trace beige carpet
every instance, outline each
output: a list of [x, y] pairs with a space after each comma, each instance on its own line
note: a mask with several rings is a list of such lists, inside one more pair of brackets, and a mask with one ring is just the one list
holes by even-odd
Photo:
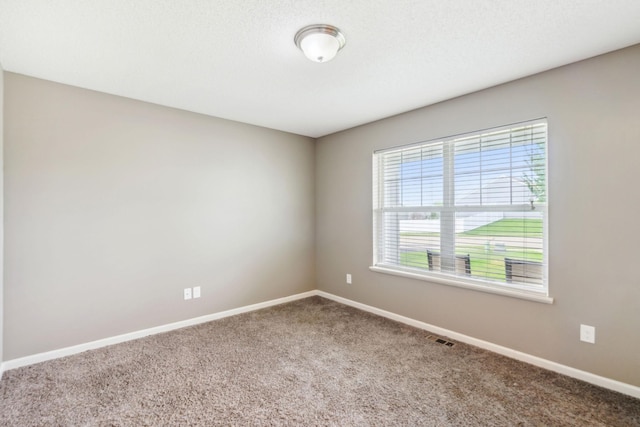
[[0, 385], [0, 426], [23, 426], [300, 425], [511, 426], [640, 426], [640, 401], [460, 343], [451, 347], [431, 341], [428, 333], [318, 297], [295, 302], [18, 369], [6, 372]]

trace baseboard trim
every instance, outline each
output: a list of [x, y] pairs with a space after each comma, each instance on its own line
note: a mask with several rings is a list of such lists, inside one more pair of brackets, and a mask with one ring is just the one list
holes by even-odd
[[394, 313], [361, 303], [320, 290], [310, 291], [207, 315], [120, 335], [73, 346], [6, 361], [0, 364], [0, 379], [4, 372], [13, 369], [112, 345], [207, 322], [239, 314], [245, 313], [305, 298], [313, 296], [318, 296], [393, 320], [484, 349], [552, 371], [640, 399], [640, 387], [614, 380], [535, 356], [472, 337]]
[[190, 326], [196, 325], [231, 316], [261, 309], [297, 300], [317, 295], [317, 291], [314, 290], [285, 297], [228, 310], [146, 329], [77, 345], [14, 359], [3, 362], [0, 366], [0, 377], [5, 371], [79, 353], [86, 351], [141, 338]]
[[421, 329], [481, 348], [558, 373], [637, 398], [640, 398], [640, 387], [614, 380], [535, 356], [472, 337], [397, 314], [322, 291], [317, 291], [317, 295], [340, 303]]

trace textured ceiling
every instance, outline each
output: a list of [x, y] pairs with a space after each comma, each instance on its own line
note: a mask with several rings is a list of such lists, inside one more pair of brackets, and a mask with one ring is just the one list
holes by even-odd
[[[93, 0], [0, 0], [0, 62], [5, 70], [103, 92], [314, 137], [321, 136], [627, 46], [640, 43], [640, 0], [399, 0]], [[302, 26], [324, 22], [339, 27], [348, 39], [345, 47], [332, 62], [318, 64], [307, 60], [294, 44], [293, 37]]]

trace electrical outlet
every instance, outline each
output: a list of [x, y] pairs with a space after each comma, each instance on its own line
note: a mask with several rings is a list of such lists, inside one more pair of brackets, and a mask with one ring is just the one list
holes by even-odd
[[352, 275], [350, 274], [346, 274], [346, 283], [348, 284], [352, 284]]
[[188, 300], [192, 299], [192, 289], [190, 288], [185, 288], [184, 291], [184, 300]]
[[201, 296], [201, 287], [199, 286], [195, 286], [197, 287], [193, 287], [193, 298], [200, 298]]
[[591, 344], [595, 343], [595, 327], [587, 325], [581, 324], [580, 327], [580, 340], [584, 342], [593, 343]]

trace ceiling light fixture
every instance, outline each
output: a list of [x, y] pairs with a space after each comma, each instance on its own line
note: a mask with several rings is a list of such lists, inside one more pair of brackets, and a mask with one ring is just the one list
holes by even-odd
[[339, 50], [343, 48], [346, 42], [345, 38], [338, 28], [330, 25], [321, 24], [307, 26], [301, 29], [297, 32], [294, 38], [294, 42], [303, 52], [307, 58], [315, 62], [327, 62], [334, 58]]

